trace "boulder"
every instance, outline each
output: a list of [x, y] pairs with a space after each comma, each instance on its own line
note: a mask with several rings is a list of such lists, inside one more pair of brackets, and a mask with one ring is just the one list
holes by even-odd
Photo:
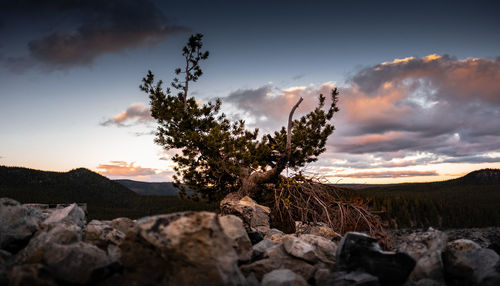
[[355, 271], [364, 272], [376, 276], [381, 284], [401, 284], [405, 282], [415, 266], [415, 261], [412, 257], [405, 253], [395, 252], [388, 252], [382, 251], [375, 239], [361, 233], [353, 232], [347, 232], [339, 243], [336, 254], [336, 270], [339, 271], [351, 272]]
[[295, 234], [310, 234], [324, 237], [325, 238], [330, 240], [335, 239], [340, 239], [342, 236], [336, 232], [325, 223], [319, 222], [309, 222], [296, 221], [295, 224], [295, 230], [296, 228]]
[[328, 285], [328, 280], [331, 275], [331, 271], [329, 269], [321, 268], [315, 271], [314, 277], [315, 285], [318, 286], [324, 286]]
[[53, 243], [47, 245], [44, 249], [42, 262], [49, 270], [56, 279], [69, 283], [80, 284], [84, 284], [101, 279], [111, 274], [112, 261], [104, 251], [93, 245], [83, 242], [71, 243], [73, 244], [64, 245]]
[[443, 264], [441, 256], [446, 246], [447, 240], [447, 235], [443, 232], [430, 228], [424, 232], [415, 232], [403, 237], [403, 242], [396, 247], [397, 251], [408, 253], [413, 258], [417, 261], [415, 268], [409, 278], [414, 281], [417, 281], [421, 279], [432, 279], [444, 284], [443, 268]]
[[43, 224], [56, 224], [65, 221], [69, 221], [74, 223], [80, 227], [85, 227], [86, 221], [86, 216], [84, 210], [79, 207], [76, 203], [74, 203], [64, 208], [56, 209], [50, 214], [50, 216], [43, 221]]
[[288, 255], [282, 244], [278, 244], [267, 249], [264, 254], [262, 259], [255, 261], [250, 264], [240, 266], [241, 271], [247, 276], [253, 273], [260, 281], [265, 274], [277, 269], [281, 269], [284, 268], [289, 269], [302, 276], [306, 280], [308, 280], [314, 276], [315, 267], [303, 260]]
[[183, 212], [143, 218], [136, 222], [140, 237], [149, 243], [161, 256], [167, 262], [168, 266], [164, 271], [164, 281], [169, 285], [206, 285], [208, 280], [213, 285], [241, 285], [245, 284], [245, 278], [241, 273], [237, 265], [238, 256], [233, 247], [233, 242], [224, 232], [217, 214], [208, 212]]
[[40, 228], [41, 218], [41, 212], [37, 209], [25, 207], [14, 200], [6, 198], [0, 198], [0, 249], [3, 249], [12, 253], [16, 253], [26, 245], [32, 236]]
[[292, 256], [299, 258], [311, 263], [314, 263], [318, 261], [318, 258], [315, 252], [314, 247], [310, 244], [293, 235], [287, 235], [283, 237], [283, 246], [286, 252]]
[[249, 261], [252, 256], [252, 245], [247, 233], [244, 228], [242, 220], [238, 217], [233, 215], [219, 216], [219, 220], [224, 232], [233, 242], [233, 247], [238, 255], [240, 262]]
[[324, 237], [310, 234], [300, 234], [299, 237], [301, 240], [306, 242], [313, 246], [315, 253], [317, 257], [322, 263], [326, 264], [328, 268], [332, 268], [335, 263], [336, 259], [336, 255], [337, 245], [332, 241]]
[[288, 269], [277, 269], [279, 270], [274, 270], [264, 275], [261, 285], [264, 286], [307, 286], [308, 284], [303, 277], [299, 275]]
[[271, 212], [269, 208], [258, 204], [253, 200], [250, 197], [246, 196], [240, 199], [236, 193], [230, 193], [221, 201], [220, 206], [222, 214], [232, 214], [237, 216], [241, 218], [247, 231], [256, 231], [264, 233], [270, 229], [270, 212]]
[[82, 232], [81, 228], [72, 222], [66, 221], [58, 224], [50, 225], [46, 225], [39, 231], [36, 234], [30, 241], [27, 246], [16, 255], [16, 263], [40, 263], [42, 259], [47, 247], [54, 243], [63, 245], [78, 242], [82, 240]]
[[453, 285], [500, 285], [498, 284], [490, 284], [500, 282], [500, 275], [498, 267], [500, 260], [500, 258], [496, 252], [490, 249], [481, 248], [479, 245], [472, 241], [464, 239], [460, 239], [448, 243], [443, 254], [444, 269], [448, 284]]

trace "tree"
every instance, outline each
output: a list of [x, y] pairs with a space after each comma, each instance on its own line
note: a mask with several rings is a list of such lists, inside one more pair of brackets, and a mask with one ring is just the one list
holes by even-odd
[[209, 53], [202, 50], [202, 34], [191, 35], [182, 51], [185, 61], [185, 66], [175, 70], [176, 75], [183, 79], [174, 78], [170, 86], [178, 91], [175, 96], [169, 88], [164, 88], [161, 80], [156, 82], [153, 74], [150, 70], [139, 88], [149, 95], [152, 115], [158, 123], [155, 142], [168, 150], [177, 150], [176, 154], [171, 159], [176, 163], [174, 181], [182, 196], [186, 196], [186, 187], [195, 192], [190, 197], [195, 199], [201, 197], [210, 200], [219, 200], [229, 193], [235, 192], [255, 198], [259, 196], [260, 184], [277, 183], [281, 172], [286, 168], [299, 168], [310, 162], [316, 161], [319, 155], [325, 151], [325, 145], [328, 137], [335, 129], [329, 122], [337, 110], [338, 94], [337, 88], [331, 91], [331, 102], [325, 110], [326, 97], [320, 94], [318, 106], [314, 110], [297, 120], [293, 120], [293, 114], [302, 101], [302, 97], [290, 111], [287, 129], [283, 127], [278, 131], [258, 138], [259, 129], [247, 130], [243, 120], [231, 122], [224, 113], [220, 112], [221, 100], [201, 104], [188, 94], [190, 82], [196, 82], [203, 73], [199, 62], [208, 58]]

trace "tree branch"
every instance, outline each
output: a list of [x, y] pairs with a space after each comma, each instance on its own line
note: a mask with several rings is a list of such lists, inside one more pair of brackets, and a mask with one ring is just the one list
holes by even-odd
[[290, 112], [288, 122], [287, 133], [286, 152], [287, 156], [287, 160], [289, 160], [291, 155], [291, 133], [292, 121], [293, 115], [295, 111], [301, 103], [303, 100], [302, 96], [296, 104], [295, 104]]

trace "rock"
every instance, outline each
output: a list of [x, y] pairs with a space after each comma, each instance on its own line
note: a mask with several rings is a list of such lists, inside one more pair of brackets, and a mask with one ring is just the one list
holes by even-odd
[[306, 286], [308, 285], [302, 276], [298, 275], [292, 271], [288, 269], [277, 269], [279, 270], [274, 270], [264, 275], [261, 285], [264, 286]]
[[44, 265], [40, 264], [26, 264], [22, 265], [17, 265], [12, 268], [9, 274], [9, 285], [13, 286], [30, 285], [50, 286], [54, 286], [58, 285], [52, 277], [50, 272]]
[[276, 243], [281, 243], [282, 241], [283, 236], [285, 235], [284, 232], [274, 228], [272, 228], [265, 232], [264, 239], [269, 239]]
[[6, 271], [10, 262], [12, 255], [10, 252], [3, 250], [0, 249], [0, 285], [8, 285], [8, 280], [6, 275]]
[[327, 281], [327, 285], [344, 286], [376, 286], [380, 285], [379, 280], [377, 277], [365, 272], [360, 271], [356, 271], [350, 272], [341, 271], [339, 272], [334, 272]]
[[250, 197], [246, 196], [241, 199], [240, 200], [238, 195], [234, 193], [230, 193], [221, 201], [220, 206], [222, 214], [232, 214], [237, 216], [241, 218], [247, 231], [256, 231], [264, 233], [270, 229], [270, 224], [269, 220], [270, 210], [269, 208], [258, 204], [253, 200]]
[[257, 244], [258, 243], [264, 239], [264, 237], [262, 233], [255, 231], [249, 231], [247, 233], [252, 244], [253, 245]]
[[295, 224], [295, 230], [296, 228], [295, 234], [310, 234], [314, 235], [321, 236], [329, 240], [336, 239], [340, 239], [341, 235], [336, 232], [325, 223], [319, 222], [315, 222], [317, 223], [311, 222], [309, 223], [300, 221], [296, 221]]
[[238, 256], [232, 246], [232, 240], [225, 235], [218, 216], [214, 213], [204, 212], [182, 212], [143, 218], [136, 222], [140, 236], [155, 248], [169, 266], [165, 271], [166, 284], [179, 285], [205, 285], [209, 280], [212, 285], [241, 285], [246, 282], [237, 265]]
[[348, 272], [357, 271], [365, 272], [370, 274], [376, 276], [381, 284], [401, 284], [405, 282], [415, 266], [415, 261], [412, 257], [405, 253], [393, 252], [383, 252], [375, 239], [361, 233], [349, 232], [342, 238], [338, 246], [336, 256], [336, 270]]
[[107, 221], [92, 220], [85, 228], [84, 233], [84, 241], [88, 242], [97, 246], [103, 249], [107, 249], [109, 244], [118, 245], [124, 240], [125, 234], [121, 231], [117, 229], [112, 226], [111, 222]]
[[283, 246], [286, 252], [291, 255], [295, 257], [299, 258], [311, 263], [314, 263], [318, 261], [318, 258], [316, 254], [312, 245], [304, 241], [299, 238], [292, 235], [287, 235], [283, 237]]
[[56, 224], [65, 221], [70, 221], [81, 227], [85, 227], [86, 221], [86, 216], [84, 211], [75, 203], [67, 207], [61, 209], [57, 209], [53, 211], [48, 218], [43, 221], [43, 224]]
[[54, 243], [63, 245], [78, 242], [82, 240], [82, 232], [81, 228], [72, 222], [67, 221], [52, 225], [45, 225], [42, 230], [38, 231], [34, 237], [30, 241], [27, 246], [18, 253], [16, 257], [17, 263], [40, 263], [47, 247]]
[[253, 252], [252, 255], [252, 261], [258, 260], [262, 258], [263, 258], [264, 254], [265, 254], [266, 250], [276, 245], [276, 243], [275, 243], [269, 239], [265, 239], [256, 244], [252, 247]]
[[299, 238], [313, 246], [315, 254], [320, 261], [324, 263], [330, 268], [335, 264], [336, 259], [336, 255], [337, 245], [332, 241], [324, 237], [310, 234], [300, 234]]
[[229, 238], [233, 240], [233, 247], [238, 255], [239, 259], [237, 259], [241, 262], [249, 261], [252, 256], [252, 245], [247, 233], [240, 218], [233, 215], [220, 216], [219, 219], [220, 223], [224, 232]]
[[246, 277], [246, 285], [249, 286], [261, 286], [261, 285], [259, 281], [253, 273], [252, 273]]
[[444, 284], [443, 265], [441, 255], [446, 246], [447, 238], [446, 233], [430, 228], [424, 232], [415, 232], [402, 238], [405, 240], [395, 248], [398, 251], [407, 253], [417, 261], [415, 268], [409, 278], [414, 281], [417, 281], [421, 279], [432, 279]]
[[241, 271], [246, 275], [251, 275], [249, 274], [254, 273], [257, 278], [261, 280], [265, 274], [277, 269], [286, 268], [291, 270], [296, 273], [300, 275], [306, 280], [308, 280], [313, 277], [315, 269], [312, 265], [303, 260], [288, 255], [281, 244], [278, 244], [266, 250], [263, 256], [264, 258], [253, 262], [253, 263], [240, 266]]
[[487, 285], [487, 281], [494, 281], [500, 279], [500, 274], [496, 268], [499, 264], [500, 258], [496, 252], [490, 249], [481, 248], [479, 245], [472, 241], [464, 239], [460, 239], [448, 243], [443, 255], [444, 268], [447, 280], [450, 285]]
[[41, 216], [41, 212], [36, 209], [23, 206], [14, 200], [6, 198], [0, 198], [0, 249], [3, 249], [12, 253], [16, 253], [26, 245], [34, 233], [40, 228]]
[[314, 277], [315, 285], [318, 286], [328, 285], [327, 283], [329, 278], [331, 274], [331, 272], [329, 269], [321, 268], [319, 269], [317, 269], [314, 275]]
[[128, 231], [133, 231], [133, 230], [135, 226], [135, 221], [128, 218], [120, 217], [122, 218], [117, 218], [113, 219], [110, 223], [111, 227], [112, 227], [120, 231], [125, 234], [127, 234]]
[[48, 245], [44, 248], [43, 259], [43, 263], [57, 280], [61, 280], [69, 283], [82, 284], [90, 283], [94, 279], [102, 279], [111, 273], [105, 269], [111, 267], [112, 261], [104, 251], [93, 245], [82, 242], [78, 242], [66, 245], [62, 245], [53, 243]]

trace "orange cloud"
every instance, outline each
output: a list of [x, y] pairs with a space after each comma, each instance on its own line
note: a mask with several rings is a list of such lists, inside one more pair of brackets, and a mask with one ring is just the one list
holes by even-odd
[[123, 176], [128, 177], [143, 176], [147, 176], [156, 174], [156, 169], [148, 168], [143, 168], [139, 166], [135, 166], [135, 162], [128, 163], [124, 161], [111, 161], [110, 164], [100, 164], [97, 168], [99, 173], [105, 176]]
[[140, 103], [134, 103], [129, 106], [126, 110], [115, 116], [101, 123], [101, 125], [106, 126], [110, 125], [125, 126], [130, 126], [125, 124], [126, 122], [139, 123], [145, 123], [153, 121], [149, 107], [145, 106]]
[[435, 171], [382, 171], [380, 172], [360, 172], [348, 174], [336, 174], [335, 177], [360, 178], [396, 178], [411, 177], [434, 176], [438, 176], [438, 173]]

